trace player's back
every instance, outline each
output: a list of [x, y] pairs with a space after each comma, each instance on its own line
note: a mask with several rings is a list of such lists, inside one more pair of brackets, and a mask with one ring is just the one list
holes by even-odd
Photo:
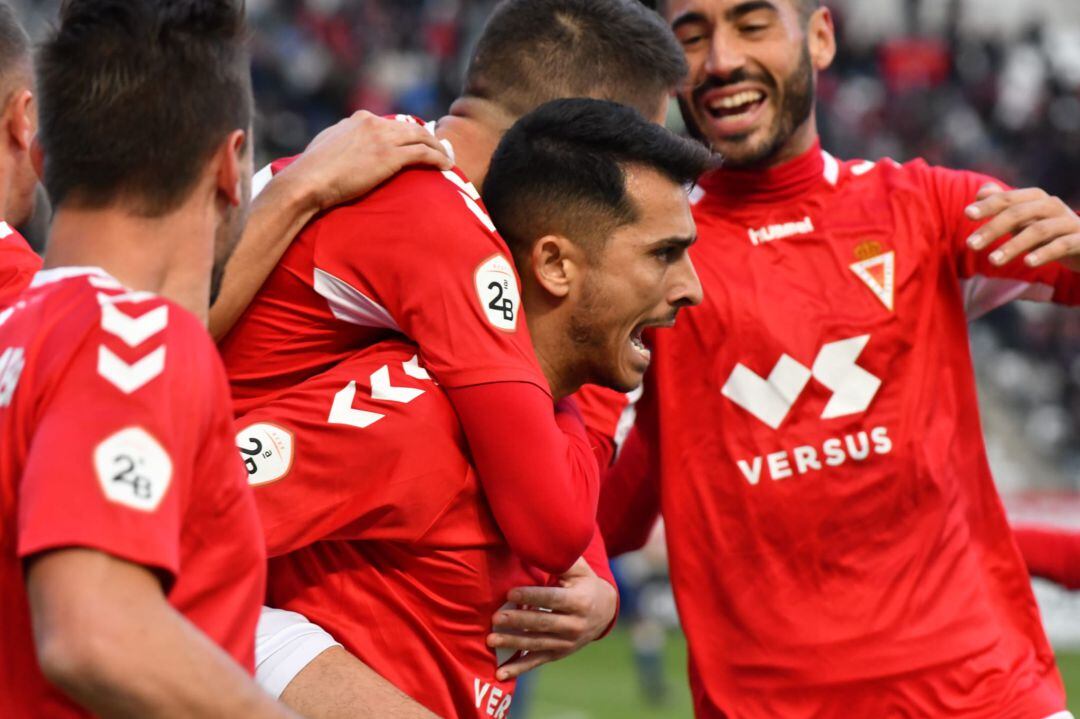
[[388, 680], [441, 716], [506, 716], [515, 683], [495, 681], [496, 653], [485, 644], [493, 613], [505, 603], [506, 593], [515, 586], [548, 582], [548, 575], [529, 569], [510, 551], [488, 507], [471, 462], [461, 426], [446, 395], [419, 363], [415, 344], [389, 340], [366, 349], [241, 418], [238, 443], [247, 460], [271, 554], [268, 599], [271, 606], [298, 611], [316, 622]]
[[[491, 279], [479, 264], [509, 254], [481, 206], [478, 192], [458, 170], [406, 169], [362, 198], [333, 208], [317, 217], [301, 231], [234, 328], [220, 343], [238, 414], [243, 414], [290, 386], [322, 372], [355, 351], [387, 338], [405, 335], [421, 344], [421, 353], [446, 384], [468, 364], [465, 343], [474, 317], [485, 323], [473, 286], [481, 279]], [[535, 366], [530, 344], [520, 360], [527, 367]], [[456, 327], [460, 337], [443, 337], [445, 325]], [[468, 285], [468, 297], [462, 298], [455, 284]], [[277, 171], [289, 164], [286, 159], [270, 166]], [[455, 283], [443, 280], [443, 273], [454, 272]], [[517, 314], [515, 281], [511, 317]], [[512, 279], [513, 267], [506, 260], [504, 270]], [[461, 309], [456, 302], [470, 303]]]
[[38, 273], [32, 286], [0, 315], [0, 619], [5, 639], [0, 649], [0, 715], [82, 716], [80, 712], [45, 681], [38, 668], [31, 634], [23, 559], [71, 545], [93, 549], [148, 567], [163, 577], [168, 602], [243, 665], [252, 666], [254, 628], [264, 584], [264, 562], [254, 506], [232, 447], [226, 382], [211, 341], [198, 320], [181, 308], [148, 293], [128, 291], [100, 269], [62, 268]]

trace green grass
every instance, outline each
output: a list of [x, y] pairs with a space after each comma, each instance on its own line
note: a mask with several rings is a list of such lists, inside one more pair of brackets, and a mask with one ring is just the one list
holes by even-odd
[[[692, 711], [686, 676], [686, 646], [681, 636], [671, 638], [666, 648], [664, 660], [669, 682], [668, 701], [661, 707], [650, 706], [642, 696], [634, 668], [627, 632], [617, 631], [603, 641], [595, 643], [568, 659], [544, 667], [533, 685], [532, 702], [526, 719], [691, 719]], [[1058, 655], [1059, 666], [1070, 696], [1069, 709], [1080, 718], [1080, 653], [1062, 653]], [[519, 719], [521, 715], [514, 713], [514, 719]]]

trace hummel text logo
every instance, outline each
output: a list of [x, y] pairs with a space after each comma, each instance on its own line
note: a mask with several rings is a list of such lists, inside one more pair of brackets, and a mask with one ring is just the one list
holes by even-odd
[[809, 234], [815, 231], [814, 224], [808, 215], [804, 220], [768, 226], [760, 229], [747, 229], [751, 242], [756, 246], [764, 243], [798, 235]]
[[812, 377], [834, 393], [821, 414], [823, 420], [865, 412], [881, 386], [881, 380], [857, 365], [856, 361], [870, 340], [870, 334], [857, 337], [827, 344], [819, 351], [811, 369], [786, 354], [782, 355], [767, 378], [763, 378], [741, 363], [737, 364], [721, 391], [723, 395], [773, 429], [778, 429]]

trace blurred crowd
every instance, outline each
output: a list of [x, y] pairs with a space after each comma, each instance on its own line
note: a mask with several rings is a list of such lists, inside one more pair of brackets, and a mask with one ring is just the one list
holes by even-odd
[[[826, 147], [839, 156], [906, 160], [920, 156], [933, 163], [984, 171], [1015, 185], [1038, 185], [1080, 208], [1080, 4], [1072, 0], [835, 0], [833, 6], [841, 45], [835, 68], [824, 76], [820, 87], [822, 136]], [[360, 107], [378, 113], [409, 113], [428, 118], [438, 117], [457, 93], [468, 49], [495, 0], [246, 0], [253, 27], [253, 74], [259, 108], [258, 145], [262, 160], [298, 151], [319, 130]], [[1021, 418], [1017, 427], [1028, 444], [1060, 472], [1048, 482], [1080, 488], [1080, 313], [1017, 303], [993, 314], [976, 329], [981, 380]], [[32, 31], [39, 32], [55, 11], [56, 0], [17, 0]]]

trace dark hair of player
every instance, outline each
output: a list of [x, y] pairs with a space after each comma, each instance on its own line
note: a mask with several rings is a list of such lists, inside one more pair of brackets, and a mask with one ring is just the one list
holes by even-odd
[[484, 184], [483, 198], [492, 218], [516, 258], [521, 261], [536, 239], [548, 235], [565, 236], [591, 252], [600, 251], [611, 231], [638, 220], [638, 210], [627, 191], [627, 169], [637, 166], [655, 170], [680, 185], [689, 185], [718, 161], [703, 145], [681, 137], [648, 120], [632, 108], [607, 101], [587, 99], [565, 99], [546, 103], [519, 120], [505, 135], [494, 154]]
[[494, 10], [483, 31], [466, 72], [464, 94], [495, 102], [517, 118], [547, 101], [568, 97], [598, 97], [630, 105], [650, 117], [659, 108], [661, 100], [688, 72], [682, 49], [664, 21], [637, 0], [504, 0]]
[[117, 202], [129, 203], [135, 212], [151, 217], [164, 215], [185, 201], [210, 155], [231, 132], [250, 128], [253, 105], [242, 0], [66, 0], [61, 9], [59, 27], [41, 48], [37, 58], [40, 99], [40, 142], [45, 155], [44, 184], [55, 205], [67, 202], [90, 209]]
[[5, 97], [0, 97], [0, 101], [7, 100], [6, 95], [13, 90], [10, 86], [10, 73], [15, 70], [22, 70], [29, 73], [30, 69], [30, 40], [21, 26], [13, 9], [6, 1], [0, 0], [0, 91]]

